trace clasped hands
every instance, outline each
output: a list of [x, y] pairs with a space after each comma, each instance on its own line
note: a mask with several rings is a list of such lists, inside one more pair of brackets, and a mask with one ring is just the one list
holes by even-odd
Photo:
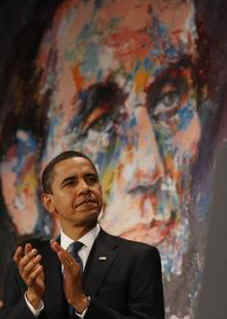
[[[36, 248], [35, 250], [30, 243], [26, 243], [24, 248], [20, 246], [17, 248], [13, 258], [17, 266], [20, 275], [27, 287], [26, 296], [28, 300], [34, 308], [34, 309], [38, 309], [40, 306], [42, 298], [46, 288], [45, 283], [44, 269], [40, 262], [42, 257], [38, 252]], [[64, 291], [67, 302], [73, 306], [78, 313], [82, 313], [88, 306], [89, 302], [83, 291], [81, 281], [80, 266], [69, 253], [60, 246], [55, 240], [51, 240], [50, 245], [53, 251], [55, 251], [59, 260], [63, 266], [64, 270], [63, 274], [64, 280]]]

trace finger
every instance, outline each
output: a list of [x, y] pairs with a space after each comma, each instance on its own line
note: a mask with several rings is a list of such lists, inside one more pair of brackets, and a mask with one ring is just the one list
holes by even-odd
[[61, 263], [64, 267], [65, 270], [69, 270], [71, 272], [76, 272], [76, 273], [80, 270], [80, 266], [76, 261], [68, 252], [64, 251], [59, 251], [57, 255]]
[[64, 261], [64, 255], [66, 252], [55, 240], [51, 240], [50, 243], [50, 245], [53, 250], [57, 255], [60, 262], [63, 263]]
[[59, 251], [58, 254], [57, 253], [59, 259], [63, 265], [72, 264], [70, 263], [74, 262], [74, 259], [72, 258], [71, 257], [69, 254], [63, 251]]
[[57, 253], [62, 250], [64, 249], [59, 245], [57, 241], [53, 240], [51, 240], [50, 243], [51, 248]]
[[79, 266], [79, 265], [71, 255], [58, 244], [55, 240], [51, 240], [50, 243], [51, 247], [57, 254], [59, 260], [63, 266], [69, 269], [76, 267], [76, 269], [81, 266]]
[[40, 278], [43, 282], [45, 277], [44, 276], [43, 266], [40, 273]]
[[58, 259], [59, 257], [60, 262], [64, 264], [66, 261], [67, 263], [67, 261], [72, 263], [74, 260], [74, 258], [64, 249], [55, 241], [53, 239], [51, 242], [51, 246], [53, 250], [57, 253]]
[[20, 246], [18, 246], [14, 254], [13, 259], [16, 264], [18, 264], [20, 260], [23, 256], [24, 255], [23, 252], [23, 248]]
[[28, 264], [25, 264], [27, 265], [23, 268], [23, 272], [26, 277], [29, 273], [37, 268], [37, 266], [39, 263], [42, 257], [40, 256], [42, 255], [38, 255], [36, 256], [30, 260]]
[[25, 254], [27, 255], [32, 249], [32, 245], [30, 243], [26, 243], [25, 248]]
[[38, 278], [41, 273], [42, 273], [43, 269], [42, 265], [38, 265], [38, 266], [35, 270], [30, 273], [26, 281], [26, 284], [29, 286], [31, 286], [36, 279], [37, 278]]
[[20, 260], [19, 264], [19, 268], [22, 269], [35, 257], [33, 256], [36, 256], [38, 252], [37, 249], [32, 249], [31, 251]]

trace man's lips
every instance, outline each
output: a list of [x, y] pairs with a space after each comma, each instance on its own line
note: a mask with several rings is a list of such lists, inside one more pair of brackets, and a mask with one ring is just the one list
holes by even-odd
[[74, 208], [77, 208], [81, 206], [90, 204], [94, 205], [94, 204], [98, 206], [98, 202], [97, 201], [93, 199], [91, 199], [85, 200], [87, 199], [83, 200], [75, 204]]

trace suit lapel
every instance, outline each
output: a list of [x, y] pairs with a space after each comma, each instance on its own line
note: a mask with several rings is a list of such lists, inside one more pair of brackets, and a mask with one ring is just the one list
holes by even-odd
[[117, 251], [118, 241], [110, 235], [101, 230], [95, 241], [94, 245], [88, 258], [83, 277], [83, 286], [86, 294], [90, 296], [95, 296], [103, 281], [107, 274], [110, 267], [117, 255]]

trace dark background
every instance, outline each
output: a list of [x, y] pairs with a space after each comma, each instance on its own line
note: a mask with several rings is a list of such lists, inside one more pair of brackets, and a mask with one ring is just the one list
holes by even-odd
[[206, 262], [203, 281], [202, 282], [202, 288], [196, 319], [226, 319], [227, 315], [227, 246], [226, 248], [227, 240], [227, 142], [217, 150], [214, 177], [214, 196], [209, 213], [209, 227], [208, 240], [206, 254]]
[[[45, 132], [45, 125], [46, 115], [37, 111], [29, 100], [28, 83], [30, 82], [33, 69], [33, 62], [43, 31], [47, 28], [56, 7], [61, 0], [25, 0], [21, 1], [9, 0], [1, 0], [0, 7], [0, 144], [0, 161], [4, 153], [5, 147], [13, 143], [13, 133], [19, 127], [26, 128], [32, 120], [34, 134], [38, 140]], [[209, 232], [206, 256], [206, 263], [203, 281], [203, 287], [195, 319], [226, 319], [227, 313], [227, 277], [226, 273], [227, 265], [227, 249], [226, 245], [227, 227], [227, 143], [219, 146], [216, 156], [214, 175], [214, 197], [209, 212]], [[226, 102], [227, 72], [227, 5], [226, 0], [196, 0], [197, 20], [204, 33], [203, 41], [207, 41], [207, 56], [209, 56], [209, 72], [205, 74], [209, 88], [212, 92], [213, 101], [225, 107]], [[2, 198], [0, 198], [0, 272], [3, 276], [17, 239], [17, 231], [8, 216]], [[22, 94], [27, 97], [27, 103], [23, 103], [24, 116], [19, 118], [19, 113], [14, 99], [21, 97], [8, 95], [21, 83], [24, 88]], [[220, 139], [225, 139], [225, 133], [227, 114], [220, 119], [222, 130], [217, 133]], [[0, 300], [2, 293], [2, 286], [0, 282]], [[35, 118], [30, 118], [32, 113]], [[29, 119], [25, 115], [29, 113]], [[28, 112], [33, 108], [33, 112]], [[7, 134], [10, 130], [11, 135]]]

